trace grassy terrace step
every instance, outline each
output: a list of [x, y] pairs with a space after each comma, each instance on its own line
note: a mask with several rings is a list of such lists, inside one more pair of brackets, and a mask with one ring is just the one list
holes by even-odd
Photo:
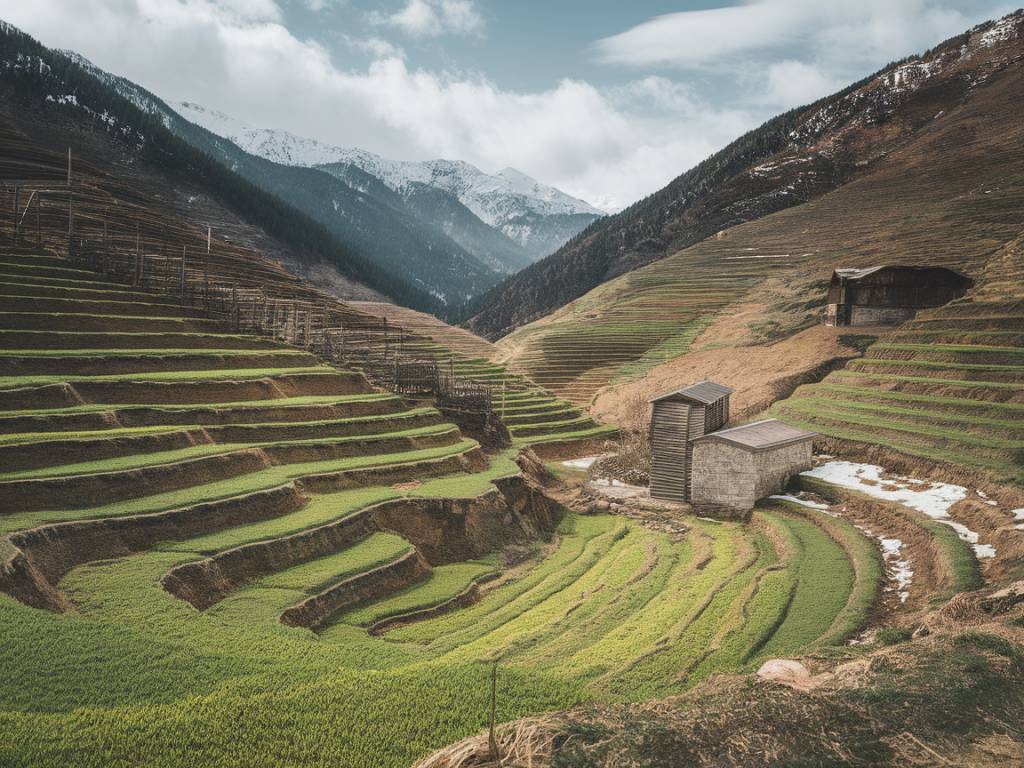
[[116, 315], [99, 312], [73, 312], [10, 311], [0, 303], [0, 330], [41, 330], [53, 332], [79, 331], [106, 332], [121, 331], [158, 333], [166, 331], [174, 333], [193, 332], [215, 332], [227, 330], [228, 326], [224, 321], [195, 317], [180, 317], [137, 315]]
[[564, 407], [560, 406], [555, 409], [513, 414], [507, 412], [501, 419], [508, 427], [530, 424], [539, 424], [547, 422], [562, 422], [582, 415], [579, 410], [571, 407]]
[[306, 505], [290, 514], [202, 536], [163, 544], [162, 548], [169, 551], [187, 552], [202, 556], [208, 556], [242, 545], [284, 537], [343, 519], [360, 510], [378, 503], [403, 497], [418, 498], [433, 498], [440, 497], [466, 499], [476, 498], [491, 489], [493, 480], [518, 474], [519, 470], [510, 452], [492, 458], [487, 468], [479, 472], [451, 474], [427, 480], [417, 487], [399, 490], [392, 487], [374, 486], [312, 496]]
[[952, 425], [934, 426], [892, 418], [878, 417], [854, 411], [844, 411], [840, 409], [826, 409], [816, 410], [812, 407], [804, 408], [795, 404], [781, 405], [778, 412], [796, 418], [810, 419], [824, 427], [843, 428], [847, 427], [876, 429], [880, 438], [904, 442], [908, 445], [916, 445], [948, 449], [960, 448], [972, 452], [974, 460], [986, 460], [998, 463], [1002, 461], [1019, 461], [1024, 458], [1024, 440], [995, 437], [988, 433], [977, 434], [963, 430], [958, 430]]
[[190, 312], [175, 304], [170, 304], [157, 301], [101, 300], [31, 296], [22, 296], [0, 291], [0, 304], [8, 312], [93, 313], [120, 316], [176, 317], [194, 317]]
[[63, 277], [86, 280], [95, 278], [97, 273], [87, 270], [67, 266], [34, 262], [30, 263], [9, 260], [0, 263], [0, 275], [14, 275], [29, 274], [35, 276]]
[[772, 409], [780, 418], [790, 424], [812, 430], [828, 436], [857, 443], [880, 446], [910, 455], [987, 471], [1000, 480], [1024, 484], [1024, 471], [1020, 462], [1006, 458], [997, 458], [974, 451], [936, 446], [934, 442], [919, 442], [904, 433], [896, 436], [860, 429], [856, 425], [832, 424], [796, 412]]
[[[339, 615], [334, 622], [358, 626], [369, 626], [382, 620], [434, 607], [455, 598], [480, 579], [494, 571], [495, 563], [486, 561], [469, 561], [435, 567], [426, 579], [394, 594]], [[330, 628], [321, 631], [321, 636], [331, 640]]]
[[118, 428], [80, 432], [63, 432], [56, 436], [53, 432], [0, 434], [0, 465], [11, 471], [68, 463], [71, 457], [87, 455], [93, 460], [105, 459], [172, 450], [203, 443], [238, 444], [268, 443], [275, 440], [306, 440], [317, 438], [368, 436], [436, 425], [443, 421], [440, 413], [429, 407], [390, 414], [308, 422], [288, 422], [178, 427], [158, 426]]
[[293, 364], [294, 368], [307, 368], [319, 365], [319, 359], [303, 350], [283, 348], [268, 348], [260, 350], [203, 349], [197, 350], [35, 350], [0, 350], [0, 379], [18, 376], [58, 376], [62, 377], [123, 375], [165, 372], [190, 372], [212, 370], [234, 370], [264, 367], [277, 370]]
[[210, 349], [228, 350], [281, 349], [280, 345], [265, 338], [238, 334], [146, 332], [126, 332], [50, 331], [46, 330], [26, 331], [0, 330], [0, 348], [7, 350], [46, 350], [57, 355], [63, 350], [117, 350], [125, 352], [132, 350], [187, 349], [191, 351]]
[[161, 304], [171, 306], [182, 306], [179, 299], [168, 296], [156, 296], [144, 292], [131, 290], [124, 286], [110, 285], [104, 286], [97, 284], [93, 287], [83, 287], [79, 285], [58, 285], [42, 282], [38, 283], [29, 281], [13, 282], [0, 275], [0, 293], [25, 297], [29, 296], [70, 300], [101, 301], [130, 301], [151, 304]]
[[883, 419], [891, 419], [908, 424], [932, 424], [954, 429], [974, 430], [1006, 440], [1016, 435], [1024, 438], [1024, 414], [1017, 414], [1016, 418], [1008, 414], [1001, 418], [982, 415], [978, 412], [967, 414], [952, 413], [939, 409], [926, 409], [901, 407], [890, 403], [864, 402], [837, 397], [831, 398], [820, 398], [813, 395], [814, 390], [809, 390], [797, 400], [780, 405], [780, 409], [791, 409], [810, 414], [845, 413], [849, 415], [877, 416]]
[[827, 380], [798, 391], [830, 396], [835, 395], [836, 399], [849, 398], [859, 401], [894, 403], [918, 409], [934, 409], [949, 413], [983, 413], [990, 412], [997, 415], [1001, 418], [1012, 419], [1016, 416], [1024, 417], [1024, 403], [996, 402], [991, 401], [887, 391], [870, 387], [850, 386], [839, 384]]
[[413, 548], [410, 543], [396, 534], [382, 532], [373, 534], [352, 546], [330, 556], [316, 559], [262, 578], [253, 586], [292, 590], [309, 594], [319, 592], [333, 584], [358, 573], [380, 566], [410, 552]]
[[445, 434], [457, 435], [456, 429], [450, 424], [442, 423], [418, 428], [374, 435], [358, 434], [352, 437], [289, 440], [270, 442], [202, 444], [176, 450], [96, 460], [63, 465], [52, 465], [39, 469], [11, 472], [0, 472], [0, 483], [18, 480], [49, 478], [65, 478], [114, 472], [126, 472], [134, 469], [175, 464], [193, 459], [255, 448], [271, 452], [276, 448], [330, 446], [395, 437], [414, 437]]
[[934, 548], [934, 557], [939, 563], [940, 581], [944, 582], [945, 590], [933, 598], [940, 602], [948, 599], [958, 592], [967, 592], [979, 588], [983, 583], [978, 563], [969, 544], [959, 537], [953, 528], [897, 503], [880, 500], [851, 489], [847, 489], [815, 478], [799, 475], [794, 481], [798, 489], [816, 494], [831, 503], [840, 505], [857, 502], [875, 507], [882, 507], [890, 514], [899, 518], [924, 531]]
[[[465, 439], [450, 445], [391, 453], [279, 465], [224, 480], [194, 484], [180, 490], [169, 491], [104, 505], [74, 509], [65, 508], [0, 515], [0, 534], [49, 523], [148, 514], [219, 501], [259, 491], [275, 488], [292, 481], [313, 482], [323, 486], [331, 485], [336, 475], [379, 468], [399, 470], [408, 469], [411, 475], [421, 478], [453, 473], [460, 468], [445, 460], [466, 456], [480, 447], [475, 441]], [[366, 485], [366, 482], [354, 482], [352, 486]]]
[[611, 425], [600, 425], [589, 428], [566, 432], [559, 432], [513, 439], [515, 445], [540, 445], [558, 443], [569, 443], [575, 441], [594, 439], [611, 439], [619, 434], [618, 428]]
[[46, 467], [8, 473], [0, 477], [0, 512], [37, 511], [58, 507], [83, 508], [133, 499], [147, 493], [173, 492], [200, 483], [209, 483], [261, 472], [275, 466], [347, 460], [459, 444], [459, 431], [450, 425], [440, 425], [377, 435], [238, 446], [200, 445], [178, 450], [128, 456], [58, 467]]
[[589, 416], [580, 416], [575, 418], [558, 421], [543, 421], [532, 424], [525, 424], [509, 425], [510, 432], [514, 438], [522, 439], [540, 435], [552, 435], [579, 431], [598, 426]]
[[850, 362], [846, 369], [851, 371], [876, 370], [910, 376], [922, 376], [951, 379], [958, 376], [963, 381], [984, 380], [1003, 382], [1024, 382], [1024, 365], [969, 363], [937, 362], [923, 360], [904, 360], [877, 358], [862, 358]]
[[322, 367], [163, 372], [85, 377], [28, 376], [0, 378], [0, 410], [10, 410], [47, 404], [53, 407], [70, 406], [76, 402], [159, 403], [216, 403], [248, 396], [254, 399], [269, 399], [294, 395], [354, 394], [367, 388], [365, 381], [360, 375]]
[[1024, 402], [1024, 398], [1015, 397], [1021, 390], [1020, 384], [1012, 382], [961, 379], [867, 372], [867, 371], [844, 369], [833, 373], [832, 376], [841, 379], [887, 382], [904, 385], [923, 385], [919, 387], [910, 386], [905, 390], [914, 393], [928, 394], [915, 390], [928, 389], [941, 389], [946, 388], [956, 390], [973, 391], [984, 393], [984, 397], [992, 396], [984, 390], [1002, 392], [1002, 396], [995, 398], [998, 403], [1006, 400], [1014, 402]]
[[161, 405], [153, 404], [91, 404], [62, 408], [0, 412], [0, 434], [64, 431], [98, 430], [118, 427], [231, 425], [298, 421], [327, 420], [391, 414], [404, 409], [401, 399], [394, 395], [382, 393], [360, 393], [346, 395], [284, 397], [253, 401], [219, 402], [212, 404]]

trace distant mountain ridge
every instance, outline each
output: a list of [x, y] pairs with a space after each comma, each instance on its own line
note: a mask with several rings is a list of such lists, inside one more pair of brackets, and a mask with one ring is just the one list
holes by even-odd
[[492, 175], [466, 162], [449, 160], [409, 161], [393, 160], [359, 149], [334, 146], [283, 130], [253, 127], [221, 112], [190, 102], [182, 102], [173, 106], [181, 115], [212, 132], [230, 140], [249, 153], [281, 164], [309, 167], [321, 167], [331, 173], [343, 173], [342, 165], [352, 165], [370, 174], [404, 197], [415, 193], [423, 185], [451, 195], [482, 221], [522, 248], [528, 263], [549, 254], [596, 219], [606, 214], [601, 210], [512, 168], [506, 168]]
[[329, 173], [319, 168], [277, 163], [246, 151], [231, 140], [214, 133], [184, 117], [157, 96], [125, 78], [108, 73], [74, 52], [61, 52], [88, 73], [146, 113], [159, 119], [168, 130], [252, 183], [319, 221], [342, 243], [405, 282], [434, 297], [439, 302], [433, 311], [449, 316], [471, 297], [484, 291], [523, 264], [508, 266], [495, 258], [487, 260], [477, 258], [432, 221], [423, 218], [407, 205], [403, 198], [374, 177], [353, 166], [350, 172], [341, 175]]

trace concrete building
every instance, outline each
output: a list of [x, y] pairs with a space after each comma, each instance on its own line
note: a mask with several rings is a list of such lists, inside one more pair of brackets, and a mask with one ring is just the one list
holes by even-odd
[[863, 269], [836, 269], [831, 279], [827, 299], [825, 324], [831, 326], [895, 325], [913, 318], [920, 309], [941, 306], [963, 295], [973, 285], [973, 281], [955, 271], [940, 267], [904, 266], [877, 266]]
[[745, 518], [758, 499], [781, 491], [793, 475], [811, 467], [813, 433], [786, 424], [776, 419], [769, 419], [707, 434], [694, 440], [692, 449], [690, 501], [698, 511], [702, 508], [729, 517]]
[[651, 424], [649, 429], [651, 449], [650, 491], [652, 498], [681, 502], [689, 501], [690, 457], [693, 440], [726, 424], [729, 418], [729, 398], [733, 389], [707, 380], [657, 396], [651, 400]]

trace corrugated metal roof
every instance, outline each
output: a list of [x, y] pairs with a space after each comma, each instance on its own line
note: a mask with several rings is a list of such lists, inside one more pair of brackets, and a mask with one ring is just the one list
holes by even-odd
[[813, 438], [817, 434], [787, 424], [776, 419], [769, 419], [745, 425], [718, 431], [697, 438], [694, 442], [713, 440], [725, 441], [752, 450], [763, 450]]
[[734, 392], [733, 389], [709, 380], [704, 381], [679, 389], [668, 392], [651, 399], [649, 402], [654, 402], [673, 397], [682, 397], [706, 405], [713, 403]]

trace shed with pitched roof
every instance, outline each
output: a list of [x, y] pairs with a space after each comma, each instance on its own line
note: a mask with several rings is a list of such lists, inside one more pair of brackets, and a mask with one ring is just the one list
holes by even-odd
[[690, 501], [695, 507], [731, 511], [744, 514], [753, 508], [757, 500], [782, 490], [792, 476], [811, 467], [814, 433], [787, 424], [776, 419], [767, 419], [746, 425], [703, 435], [693, 442]]
[[689, 501], [690, 463], [693, 440], [726, 424], [729, 418], [729, 397], [734, 390], [726, 386], [706, 380], [695, 384], [667, 392], [651, 400], [650, 446], [651, 450], [650, 491], [653, 498], [681, 502]]

